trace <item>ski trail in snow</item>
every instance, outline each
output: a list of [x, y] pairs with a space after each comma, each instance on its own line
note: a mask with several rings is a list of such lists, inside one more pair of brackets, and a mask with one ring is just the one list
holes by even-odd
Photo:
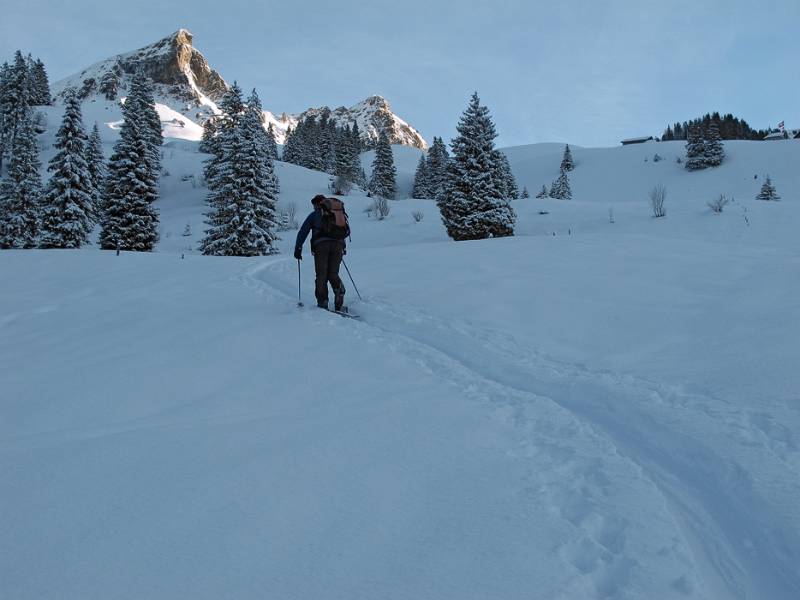
[[[664, 555], [671, 552], [679, 563], [685, 547], [691, 548], [691, 559], [706, 576], [696, 591], [692, 569], [673, 578], [672, 589], [683, 595], [718, 597], [800, 598], [800, 574], [796, 566], [800, 553], [800, 539], [793, 507], [800, 494], [800, 461], [794, 436], [767, 414], [748, 414], [709, 396], [683, 394], [680, 390], [628, 376], [560, 363], [526, 347], [507, 332], [476, 328], [469, 322], [430, 316], [416, 308], [378, 302], [361, 307], [368, 321], [353, 328], [353, 334], [368, 339], [379, 332], [382, 343], [416, 358], [423, 367], [475, 394], [511, 408], [513, 420], [529, 438], [516, 451], [529, 457], [542, 470], [560, 474], [545, 484], [532, 474], [531, 499], [557, 507], [559, 517], [572, 525], [580, 536], [557, 550], [578, 572], [591, 577], [596, 595], [612, 596], [630, 583], [639, 565], [629, 562], [637, 527], [647, 527], [648, 512], [638, 522], [629, 505], [619, 516], [614, 514], [613, 491], [624, 479], [641, 494], [646, 487], [651, 507], [662, 501], [667, 518], [683, 534]], [[288, 296], [287, 284], [274, 271], [286, 261], [273, 261], [253, 268], [242, 277], [247, 286], [278, 299]], [[587, 436], [605, 452], [576, 461], [575, 448], [579, 436]], [[620, 464], [609, 464], [609, 456], [627, 465], [627, 475], [620, 475]], [[565, 426], [553, 405], [570, 416], [569, 426]], [[566, 456], [572, 457], [560, 466], [553, 460]], [[772, 521], [773, 514], [781, 514], [785, 519]], [[721, 431], [718, 437], [708, 436], [711, 431]], [[706, 574], [718, 575], [712, 582]]]

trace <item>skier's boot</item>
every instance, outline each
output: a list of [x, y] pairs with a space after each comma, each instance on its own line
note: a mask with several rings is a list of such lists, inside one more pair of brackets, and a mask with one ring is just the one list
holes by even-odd
[[338, 312], [343, 311], [344, 296], [346, 291], [344, 285], [340, 283], [340, 287], [334, 291], [334, 309]]
[[319, 301], [318, 299], [317, 303], [317, 307], [320, 308], [327, 310], [328, 310], [328, 302], [326, 301]]

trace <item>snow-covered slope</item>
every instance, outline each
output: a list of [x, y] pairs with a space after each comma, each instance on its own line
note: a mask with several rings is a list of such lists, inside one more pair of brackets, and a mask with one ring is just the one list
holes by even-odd
[[[166, 109], [180, 113], [184, 122], [199, 126], [218, 109], [216, 104], [228, 88], [228, 84], [193, 45], [193, 35], [185, 29], [181, 29], [171, 35], [140, 49], [115, 56], [99, 62], [53, 84], [53, 92], [56, 100], [60, 100], [67, 89], [76, 89], [86, 101], [115, 100], [124, 96], [133, 73], [141, 71], [154, 82], [156, 101]], [[341, 107], [333, 109], [326, 106], [310, 108], [298, 115], [264, 111], [265, 127], [273, 123], [278, 143], [283, 144], [287, 129], [294, 128], [299, 120], [309, 116], [318, 117], [324, 112], [329, 114], [330, 118], [341, 125], [357, 123], [365, 142], [373, 145], [382, 131], [386, 133], [391, 143], [425, 149], [428, 144], [417, 131], [405, 121], [393, 113], [387, 101], [378, 95], [371, 96], [349, 108]], [[103, 81], [109, 77], [118, 80], [118, 90], [108, 93]], [[187, 137], [185, 131], [176, 137]]]
[[[792, 600], [800, 596], [800, 371], [800, 252], [799, 143], [726, 143], [729, 163], [708, 172], [688, 173], [671, 159], [653, 164], [644, 156], [677, 154], [680, 145], [574, 150], [573, 201], [518, 200], [518, 237], [457, 244], [447, 240], [431, 200], [398, 200], [385, 221], [371, 220], [363, 211], [372, 200], [359, 194], [345, 198], [354, 229], [346, 260], [365, 300], [358, 301], [347, 278], [349, 303], [364, 318], [359, 323], [310, 308], [296, 309], [298, 268], [290, 253], [295, 232], [283, 232], [282, 255], [256, 259], [207, 258], [194, 251], [202, 234], [201, 156], [194, 142], [172, 139], [164, 147], [159, 251], [148, 256], [95, 250], [1, 252], [0, 344], [0, 567], [5, 595], [15, 598], [258, 598], [751, 599]], [[517, 178], [532, 191], [557, 175], [561, 145], [506, 148]], [[302, 218], [314, 193], [326, 192], [327, 176], [279, 162], [282, 207], [294, 201]], [[646, 191], [660, 181], [668, 187], [667, 218], [650, 218]], [[783, 200], [772, 204], [753, 200], [764, 173], [770, 172]], [[301, 275], [305, 305], [313, 305], [313, 274], [306, 246]], [[710, 193], [729, 192], [737, 200], [717, 216], [704, 205]], [[97, 117], [109, 111], [98, 101], [86, 105]], [[105, 128], [106, 150], [117, 133]]]

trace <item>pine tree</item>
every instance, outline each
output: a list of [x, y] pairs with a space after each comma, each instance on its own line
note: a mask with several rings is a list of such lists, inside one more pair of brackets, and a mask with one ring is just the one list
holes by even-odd
[[160, 118], [155, 108], [152, 83], [142, 73], [136, 73], [132, 79], [129, 94], [126, 100], [126, 104], [132, 104], [129, 108], [137, 113], [148, 148], [148, 167], [152, 170], [152, 176], [157, 180], [161, 172], [161, 146], [163, 142], [163, 137]]
[[396, 178], [396, 169], [394, 165], [392, 150], [387, 136], [385, 132], [381, 131], [375, 150], [375, 156], [372, 165], [372, 173], [368, 187], [372, 195], [388, 199], [394, 199], [397, 191]]
[[566, 172], [573, 171], [574, 167], [573, 159], [569, 145], [567, 144], [564, 151], [563, 156], [560, 167], [560, 171]]
[[213, 117], [213, 123], [208, 125], [209, 132], [207, 138], [206, 147], [211, 155], [204, 163], [204, 175], [207, 187], [213, 191], [222, 185], [218, 180], [219, 173], [225, 171], [226, 153], [225, 149], [231, 142], [234, 133], [243, 114], [245, 106], [241, 90], [235, 81], [230, 89], [226, 92], [219, 104], [221, 113]]
[[445, 145], [441, 137], [434, 137], [433, 142], [428, 154], [427, 165], [428, 169], [429, 193], [431, 198], [437, 198], [442, 194], [447, 176], [447, 169], [450, 158]]
[[22, 54], [18, 49], [15, 54], [13, 64], [3, 68], [2, 96], [0, 96], [0, 110], [2, 126], [0, 133], [0, 172], [2, 169], [3, 157], [14, 145], [18, 129], [21, 123], [26, 120], [31, 121], [33, 117], [30, 113], [30, 87], [28, 79], [29, 75], [27, 64]]
[[481, 105], [476, 91], [457, 125], [458, 136], [451, 142], [453, 157], [448, 163], [447, 177], [443, 192], [436, 201], [449, 236], [455, 240], [480, 239], [513, 235], [516, 216], [507, 199], [503, 198], [500, 189], [500, 183], [497, 179], [498, 168], [495, 161], [494, 140], [497, 134], [487, 108]]
[[496, 160], [498, 167], [498, 178], [504, 198], [519, 199], [519, 192], [516, 180], [511, 169], [509, 161], [504, 153], [496, 151]]
[[541, 190], [537, 193], [536, 198], [545, 198], [549, 196], [549, 193], [546, 186], [544, 185], [543, 184]]
[[719, 129], [716, 122], [712, 121], [709, 125], [706, 133], [704, 153], [704, 158], [706, 166], [719, 166], [722, 162], [724, 158], [724, 148], [720, 136]]
[[106, 175], [105, 160], [102, 148], [102, 141], [97, 123], [95, 122], [86, 147], [86, 161], [93, 189], [92, 196], [92, 203], [96, 220], [99, 220], [102, 215], [101, 198], [103, 186]]
[[217, 125], [216, 115], [210, 115], [203, 124], [203, 131], [198, 149], [201, 152], [207, 154], [214, 154], [214, 144], [216, 143]]
[[272, 123], [270, 123], [267, 130], [267, 141], [268, 143], [267, 148], [269, 156], [274, 160], [278, 160], [279, 158], [278, 147], [274, 127]]
[[526, 186], [524, 186], [523, 189], [521, 196], [522, 199], [529, 199], [530, 197], [528, 190]]
[[771, 179], [769, 175], [767, 175], [764, 184], [763, 184], [759, 193], [756, 197], [757, 200], [774, 201], [780, 200], [781, 197], [777, 194], [776, 188], [772, 185]]
[[29, 112], [17, 123], [17, 133], [11, 151], [7, 178], [0, 181], [0, 248], [31, 248], [36, 246], [38, 235], [42, 184], [39, 173], [40, 165], [37, 142]]
[[411, 197], [417, 199], [426, 198], [430, 198], [429, 181], [426, 156], [423, 153], [420, 157], [415, 174]]
[[29, 70], [30, 86], [30, 103], [34, 106], [43, 106], [48, 105], [52, 102], [48, 77], [43, 62], [39, 59], [33, 60], [31, 59], [28, 66]]
[[79, 248], [87, 241], [94, 222], [94, 208], [93, 204], [95, 189], [86, 159], [86, 150], [87, 138], [82, 121], [81, 103], [74, 91], [69, 91], [64, 100], [65, 108], [61, 126], [57, 132], [55, 146], [58, 152], [51, 160], [48, 169], [52, 173], [43, 196], [40, 246], [44, 248]]
[[126, 101], [122, 108], [123, 120], [118, 140], [108, 164], [108, 172], [105, 183], [102, 202], [103, 210], [100, 244], [103, 249], [116, 249], [138, 251], [151, 251], [158, 240], [158, 214], [153, 204], [157, 197], [157, 175], [152, 164], [153, 154], [153, 131], [144, 112], [148, 109], [144, 103], [134, 99], [134, 101]]
[[120, 76], [121, 68], [117, 63], [113, 68], [103, 74], [100, 80], [99, 87], [99, 92], [102, 93], [107, 100], [112, 101], [116, 100], [120, 83]]
[[557, 179], [552, 183], [549, 195], [552, 198], [566, 200], [572, 199], [571, 187], [570, 186], [566, 171], [562, 171]]
[[698, 126], [693, 125], [689, 127], [687, 135], [686, 154], [685, 168], [688, 170], [698, 170], [706, 167], [705, 158], [705, 142], [701, 134]]
[[252, 256], [277, 253], [272, 243], [277, 239], [274, 232], [277, 226], [275, 207], [277, 199], [277, 180], [274, 173], [272, 159], [264, 150], [264, 133], [261, 110], [254, 92], [249, 101], [248, 106], [232, 131], [224, 150], [226, 154], [219, 177], [221, 187], [210, 198], [211, 210], [207, 215], [209, 228], [201, 245], [204, 255]]

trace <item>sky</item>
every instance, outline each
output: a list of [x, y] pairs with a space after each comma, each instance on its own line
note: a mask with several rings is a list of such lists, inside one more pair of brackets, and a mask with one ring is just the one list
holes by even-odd
[[585, 146], [611, 146], [628, 137], [661, 134], [666, 125], [717, 110], [745, 118], [754, 128], [766, 128], [784, 120], [787, 127], [800, 127], [800, 78], [796, 75], [800, 53], [800, 1], [634, 0], [489, 1], [451, 0], [287, 1], [195, 0], [191, 2], [94, 0], [0, 0], [0, 59], [9, 60], [17, 47], [42, 59], [53, 82], [102, 59], [147, 45], [183, 27], [194, 33], [194, 45], [227, 81], [237, 80], [244, 89], [257, 88], [267, 110], [298, 113], [311, 106], [350, 106], [375, 93], [386, 97], [395, 113], [420, 131], [429, 142], [435, 134], [449, 140], [472, 92], [477, 91], [495, 119], [499, 147], [541, 142], [564, 142]]

